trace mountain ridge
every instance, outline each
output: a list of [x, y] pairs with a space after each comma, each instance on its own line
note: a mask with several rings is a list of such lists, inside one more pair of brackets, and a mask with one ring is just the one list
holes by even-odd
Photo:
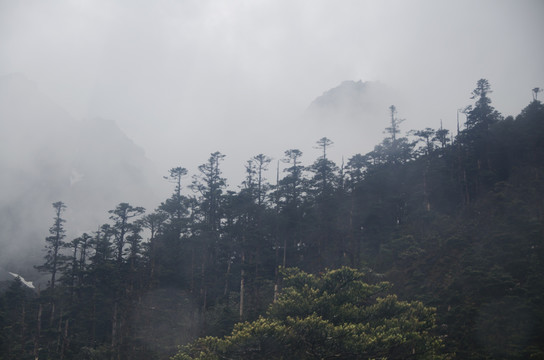
[[[0, 187], [11, 190], [0, 195], [0, 244], [3, 249], [0, 259], [0, 266], [29, 278], [29, 264], [41, 263], [41, 250], [53, 215], [52, 202], [63, 201], [69, 207], [66, 214], [68, 235], [93, 230], [106, 220], [95, 214], [104, 214], [121, 202], [140, 202], [134, 205], [153, 206], [159, 201], [150, 183], [160, 179], [154, 165], [145, 155], [145, 151], [126, 135], [113, 120], [98, 118], [77, 120], [40, 90], [38, 85], [20, 73], [0, 77], [0, 165], [5, 171], [0, 174]], [[44, 218], [43, 213], [52, 215]]]

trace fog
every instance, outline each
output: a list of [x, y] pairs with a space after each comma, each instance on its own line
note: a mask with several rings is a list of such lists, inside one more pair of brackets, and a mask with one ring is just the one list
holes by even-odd
[[[387, 125], [389, 104], [396, 104], [399, 117], [407, 119], [402, 126], [403, 131], [443, 125], [453, 131], [456, 125], [457, 110], [471, 103], [470, 94], [478, 79], [486, 78], [491, 82], [493, 103], [503, 115], [515, 115], [531, 101], [531, 88], [544, 86], [543, 1], [314, 1], [128, 1], [0, 1], [0, 76], [17, 73], [35, 84], [37, 90], [66, 113], [69, 122], [82, 122], [97, 118], [112, 120], [153, 165], [157, 180], [171, 167], [184, 166], [193, 175], [211, 152], [219, 151], [227, 156], [222, 168], [233, 188], [242, 180], [244, 161], [261, 152], [277, 160], [291, 147], [304, 151], [303, 163], [310, 164], [319, 156], [319, 150], [313, 148], [316, 139], [327, 136], [335, 142], [330, 155], [337, 163], [357, 153], [365, 153], [382, 140], [382, 131]], [[378, 82], [388, 88], [376, 98], [375, 105], [361, 112], [360, 116], [331, 113], [317, 120], [307, 110], [315, 99], [344, 81]], [[14, 142], [8, 147], [4, 144], [2, 157], [10, 159], [9, 164], [22, 164], [35, 154], [31, 150]], [[22, 191], [14, 176], [4, 176], [4, 191], [14, 195]], [[32, 137], [45, 136], [50, 120], [32, 123]], [[10, 133], [13, 122], [1, 117], [3, 134]], [[171, 190], [166, 187], [157, 190], [158, 201]], [[67, 204], [77, 212], [82, 204]], [[52, 211], [44, 215], [46, 225], [50, 221]], [[44, 197], [44, 203], [60, 200]], [[103, 180], [111, 181], [113, 174]]]

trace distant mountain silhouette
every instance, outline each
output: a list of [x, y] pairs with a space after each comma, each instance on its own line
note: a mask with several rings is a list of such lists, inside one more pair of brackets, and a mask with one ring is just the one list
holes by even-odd
[[118, 128], [114, 121], [101, 119], [78, 121], [38, 89], [37, 85], [20, 74], [0, 77], [0, 185], [0, 266], [27, 277], [29, 266], [42, 263], [44, 239], [53, 220], [52, 202], [63, 201], [68, 207], [63, 217], [67, 220], [66, 227], [68, 236], [79, 236], [82, 231], [93, 231], [108, 218], [107, 210], [113, 209], [119, 202], [127, 202], [139, 206], [155, 206], [160, 202], [153, 193], [151, 183], [160, 178], [155, 172], [154, 166], [145, 156], [143, 149], [139, 147]]
[[383, 83], [370, 81], [365, 82], [360, 81], [343, 81], [340, 85], [326, 91], [311, 102], [304, 115], [306, 123], [309, 128], [314, 127], [318, 129], [322, 135], [332, 138], [338, 146], [343, 146], [342, 153], [352, 155], [369, 151], [383, 139], [383, 130], [388, 126], [389, 112], [389, 105], [399, 105], [400, 98], [396, 92]]
[[392, 100], [392, 90], [382, 83], [378, 82], [364, 82], [360, 80], [358, 81], [343, 81], [340, 85], [325, 92], [314, 100], [308, 108], [308, 112], [320, 113], [321, 116], [325, 115], [360, 118], [361, 116], [370, 115], [376, 112], [382, 111], [384, 106], [389, 106]]

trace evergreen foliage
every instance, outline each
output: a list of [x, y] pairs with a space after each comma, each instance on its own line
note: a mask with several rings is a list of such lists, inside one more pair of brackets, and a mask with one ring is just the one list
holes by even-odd
[[[213, 152], [183, 193], [184, 167], [172, 167], [165, 179], [175, 184], [172, 195], [147, 215], [142, 208], [123, 202], [109, 212], [110, 222], [97, 227], [96, 231], [67, 240], [62, 215], [66, 205], [56, 201], [54, 223], [45, 242], [46, 258], [38, 268], [52, 275], [48, 287], [35, 294], [16, 281], [0, 294], [0, 359], [166, 359], [176, 354], [177, 346], [189, 344], [181, 354], [197, 358], [199, 349], [213, 357], [221, 353], [244, 358], [316, 358], [336, 355], [346, 358], [430, 358], [446, 355], [459, 359], [544, 359], [544, 105], [538, 100], [539, 88], [533, 89], [533, 101], [517, 116], [504, 118], [492, 107], [490, 83], [484, 79], [477, 81], [472, 106], [466, 109], [467, 123], [455, 138], [449, 138], [447, 129], [426, 128], [401, 137], [396, 108], [392, 107], [386, 138], [368, 154], [356, 154], [339, 166], [326, 156], [332, 141], [327, 138], [318, 139], [319, 156], [308, 167], [301, 162], [302, 152], [296, 148], [285, 151], [283, 175], [273, 184], [263, 176], [272, 159], [260, 153], [246, 163], [246, 177], [237, 191], [229, 190], [220, 170], [224, 154]], [[304, 349], [294, 344], [304, 338]], [[279, 268], [289, 268], [282, 278]]]
[[277, 301], [270, 305], [266, 316], [261, 316], [255, 321], [237, 324], [230, 335], [223, 338], [209, 337], [199, 339], [194, 343], [186, 346], [172, 359], [177, 360], [202, 359], [325, 359], [331, 358], [356, 359], [386, 358], [391, 359], [440, 359], [441, 341], [431, 333], [435, 327], [433, 309], [427, 308], [420, 302], [401, 302], [395, 295], [379, 296], [389, 287], [387, 283], [368, 284], [363, 281], [364, 274], [356, 270], [345, 267], [337, 270], [327, 271], [318, 277], [293, 268], [284, 271], [284, 288]]

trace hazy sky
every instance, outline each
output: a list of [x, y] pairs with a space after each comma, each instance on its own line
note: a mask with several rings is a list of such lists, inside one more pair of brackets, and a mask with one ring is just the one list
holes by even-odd
[[[455, 122], [456, 109], [471, 104], [470, 93], [478, 79], [487, 78], [492, 84], [494, 105], [505, 115], [516, 114], [530, 102], [532, 87], [544, 87], [544, 0], [436, 1], [381, 1], [261, 0], [211, 1], [193, 0], [123, 1], [77, 0], [56, 1], [30, 0], [26, 1], [0, 0], [0, 75], [19, 72], [36, 82], [41, 89], [78, 119], [98, 116], [114, 120], [164, 170], [174, 166], [186, 166], [192, 171], [217, 149], [227, 155], [226, 166], [242, 176], [244, 160], [261, 152], [278, 159], [286, 149], [296, 147], [305, 151], [304, 161], [309, 165], [320, 153], [311, 146], [322, 135], [319, 128], [304, 130], [300, 122], [301, 115], [314, 98], [345, 80], [378, 80], [396, 89], [407, 99], [405, 107], [399, 109], [399, 116], [407, 119], [402, 130], [439, 126], [440, 118], [452, 130]], [[345, 143], [335, 138], [337, 157], [368, 151], [374, 144]], [[387, 126], [387, 114], [384, 108], [384, 117], [364, 126], [381, 129]]]

